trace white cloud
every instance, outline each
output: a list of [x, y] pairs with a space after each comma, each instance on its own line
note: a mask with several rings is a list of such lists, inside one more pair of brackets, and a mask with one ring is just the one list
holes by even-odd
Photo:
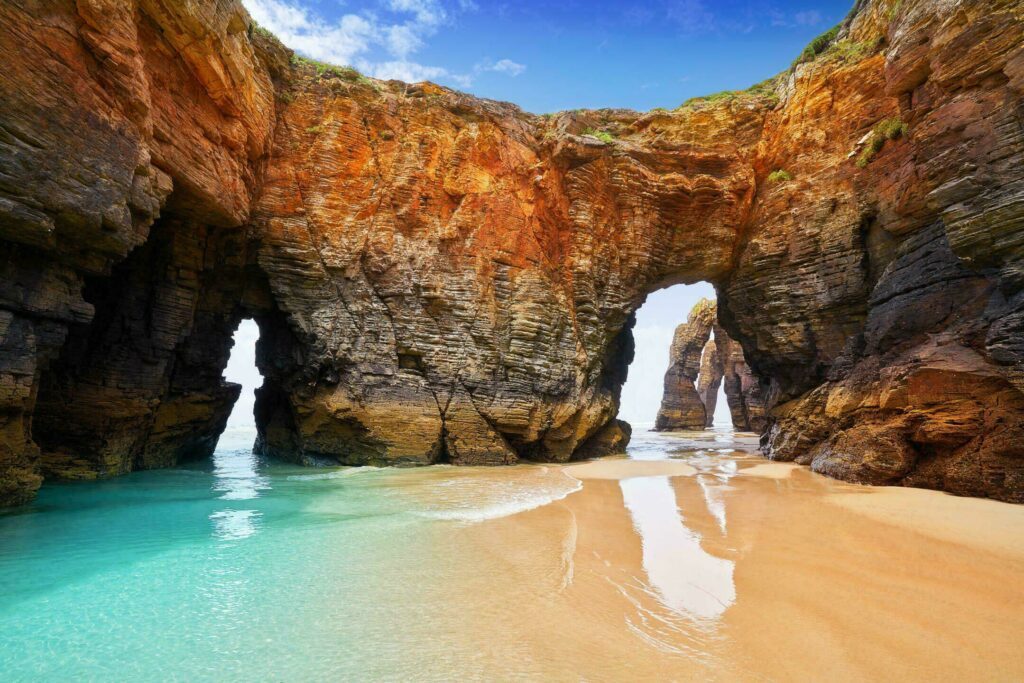
[[479, 71], [491, 71], [506, 74], [510, 76], [515, 77], [521, 74], [526, 70], [526, 66], [508, 59], [502, 59], [491, 64], [484, 63], [479, 66]]
[[346, 14], [333, 24], [328, 24], [302, 7], [283, 0], [243, 0], [246, 7], [254, 19], [262, 26], [272, 31], [288, 46], [303, 54], [316, 59], [344, 65], [350, 64], [356, 55], [366, 52], [378, 40], [379, 28], [370, 17], [353, 14]]
[[709, 30], [714, 26], [714, 15], [705, 5], [703, 0], [668, 0], [667, 5], [667, 18], [680, 26], [684, 32], [692, 33]]
[[[383, 7], [393, 15], [394, 21], [384, 21], [371, 12], [347, 13], [333, 21], [328, 21], [295, 0], [242, 0], [255, 21], [275, 34], [286, 45], [307, 57], [340, 65], [352, 65], [373, 76], [386, 79], [395, 78], [412, 82], [430, 79], [446, 79], [464, 87], [472, 83], [469, 76], [451, 73], [443, 67], [424, 65], [409, 58], [424, 46], [426, 38], [434, 35], [451, 17], [438, 0], [384, 0]], [[474, 8], [469, 0], [459, 0], [459, 8], [465, 12]], [[385, 52], [391, 59], [374, 59], [374, 52]]]
[[417, 82], [427, 80], [435, 80], [451, 76], [447, 70], [441, 67], [427, 66], [414, 62], [399, 60], [390, 61], [371, 63], [373, 62], [360, 61], [357, 66], [360, 70], [376, 78], [387, 80], [394, 79], [410, 82]]
[[415, 27], [408, 25], [389, 26], [386, 30], [386, 42], [388, 51], [395, 56], [403, 58], [414, 52], [423, 46], [423, 41], [416, 31]]
[[797, 24], [803, 26], [812, 26], [820, 24], [822, 21], [822, 16], [820, 12], [816, 10], [810, 10], [798, 12], [793, 16]]
[[440, 5], [432, 0], [388, 0], [387, 5], [392, 11], [402, 13], [412, 13], [417, 24], [428, 26], [436, 26], [446, 22], [447, 14]]

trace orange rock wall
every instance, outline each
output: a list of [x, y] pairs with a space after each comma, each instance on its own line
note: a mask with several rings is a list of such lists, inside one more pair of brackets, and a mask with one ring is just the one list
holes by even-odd
[[[832, 49], [781, 77], [771, 89], [644, 114], [621, 110], [582, 111], [542, 117], [428, 84], [382, 82], [289, 60], [289, 51], [256, 32], [235, 0], [201, 4], [150, 0], [59, 1], [0, 6], [0, 50], [7, 65], [0, 83], [0, 501], [23, 502], [46, 476], [102, 476], [201, 456], [212, 449], [235, 392], [219, 378], [234, 324], [251, 315], [262, 327], [258, 363], [265, 379], [255, 408], [261, 451], [295, 460], [385, 464], [506, 463], [522, 458], [561, 461], [623, 447], [628, 430], [614, 419], [632, 348], [633, 313], [653, 289], [707, 279], [719, 290], [718, 324], [741, 345], [768, 417], [765, 452], [850, 480], [920, 485], [1011, 500], [1024, 497], [1023, 348], [1024, 178], [1022, 3], [1018, 1], [873, 0], [861, 3]], [[862, 167], [856, 163], [880, 121], [906, 124]], [[592, 127], [615, 136], [609, 144], [581, 133]], [[791, 173], [789, 181], [768, 180], [777, 168]]]

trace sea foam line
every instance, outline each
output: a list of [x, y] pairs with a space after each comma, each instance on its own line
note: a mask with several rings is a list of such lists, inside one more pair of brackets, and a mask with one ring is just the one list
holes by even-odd
[[474, 508], [468, 507], [444, 510], [420, 510], [413, 513], [417, 516], [435, 520], [474, 523], [511, 516], [547, 505], [564, 499], [583, 488], [583, 482], [566, 474], [566, 477], [574, 483], [571, 488], [558, 492], [550, 492], [512, 501], [506, 501]]

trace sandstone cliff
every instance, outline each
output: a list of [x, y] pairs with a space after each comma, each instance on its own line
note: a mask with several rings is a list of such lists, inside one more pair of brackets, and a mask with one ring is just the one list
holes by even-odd
[[[628, 435], [614, 416], [632, 349], [633, 314], [651, 290], [706, 279], [718, 288], [720, 326], [743, 350], [717, 348], [726, 384], [757, 386], [761, 402], [746, 419], [756, 429], [766, 410], [765, 452], [850, 480], [925, 486], [1016, 501], [1024, 501], [1024, 131], [1024, 25], [1021, 1], [872, 0], [860, 3], [837, 37], [787, 74], [754, 90], [693, 102], [671, 112], [583, 111], [542, 117], [428, 84], [383, 82], [299, 60], [254, 27], [236, 0], [202, 4], [154, 0], [62, 0], [0, 6], [0, 308], [0, 503], [27, 501], [44, 477], [99, 477], [209, 454], [238, 390], [221, 380], [233, 329], [242, 317], [254, 317], [262, 330], [257, 362], [265, 378], [256, 407], [260, 449], [286, 458], [354, 463], [507, 463], [520, 459], [565, 460], [621, 447]], [[742, 355], [754, 374], [746, 379], [725, 369]]]
[[[669, 367], [665, 374], [663, 399], [655, 422], [655, 430], [669, 430], [673, 429], [694, 430], [704, 429], [709, 423], [709, 414], [713, 416], [713, 406], [709, 412], [704, 394], [697, 387], [698, 376], [705, 380], [705, 389], [710, 387], [708, 371], [714, 372], [718, 354], [707, 348], [713, 343], [710, 338], [716, 315], [715, 302], [702, 298], [690, 312], [686, 323], [680, 324], [675, 330], [669, 356]], [[715, 373], [719, 382], [721, 377], [720, 373]]]
[[715, 302], [702, 298], [691, 311], [686, 322], [676, 328], [670, 352], [670, 364], [665, 376], [663, 397], [655, 425], [655, 430], [699, 430], [712, 426], [719, 390], [724, 379], [726, 397], [734, 429], [762, 432], [767, 424], [762, 381], [754, 376], [745, 361], [742, 349], [717, 322], [717, 307]]

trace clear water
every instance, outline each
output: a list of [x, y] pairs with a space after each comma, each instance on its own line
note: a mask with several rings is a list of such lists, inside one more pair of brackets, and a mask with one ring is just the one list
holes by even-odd
[[[32, 507], [0, 515], [0, 681], [171, 681], [728, 680], [1021, 680], [1024, 558], [1015, 542], [1024, 523], [1020, 508], [907, 490], [869, 490], [749, 456], [757, 437], [722, 431], [668, 435], [634, 432], [629, 462], [606, 461], [571, 467], [528, 465], [503, 468], [309, 469], [258, 460], [249, 453], [252, 431], [230, 429], [212, 462], [97, 482], [46, 486]], [[866, 497], [877, 518], [858, 512]], [[999, 543], [978, 545], [995, 528]], [[934, 524], [935, 519], [967, 520], [966, 525]]]
[[[350, 678], [408, 678], [454, 670], [454, 661], [471, 662], [474, 654], [438, 640], [445, 596], [432, 578], [447, 573], [458, 576], [458, 558], [436, 554], [454, 525], [516, 513], [567, 496], [581, 485], [556, 469], [539, 466], [489, 469], [439, 467], [415, 470], [334, 469], [314, 470], [261, 460], [250, 454], [251, 432], [226, 434], [213, 462], [170, 470], [143, 472], [100, 482], [47, 485], [30, 508], [0, 517], [0, 675], [3, 680], [307, 680], [311, 677]], [[424, 669], [424, 646], [431, 656]]]

